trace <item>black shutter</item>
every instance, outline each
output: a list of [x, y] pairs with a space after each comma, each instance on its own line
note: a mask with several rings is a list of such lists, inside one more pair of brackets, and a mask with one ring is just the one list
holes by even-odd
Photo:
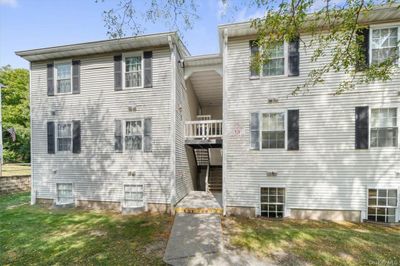
[[355, 65], [355, 69], [357, 72], [365, 70], [368, 67], [369, 63], [369, 28], [365, 28], [363, 29], [359, 29], [357, 32], [357, 41], [359, 46], [360, 52], [360, 57], [357, 61]]
[[151, 118], [145, 118], [144, 121], [144, 152], [151, 152], [152, 150], [152, 122]]
[[260, 128], [259, 113], [251, 113], [250, 124], [250, 149], [253, 150], [259, 150], [260, 148]]
[[81, 151], [81, 125], [80, 121], [73, 121], [73, 153], [80, 153]]
[[115, 91], [119, 91], [122, 90], [122, 55], [116, 55], [118, 56], [114, 56], [114, 87]]
[[299, 44], [299, 38], [297, 38], [289, 42], [288, 53], [288, 76], [299, 76], [299, 65], [300, 61]]
[[258, 62], [254, 61], [258, 56], [259, 54], [259, 47], [256, 41], [252, 40], [249, 42], [251, 54], [250, 59], [250, 77], [259, 77], [259, 74], [260, 70], [258, 66], [257, 65]]
[[122, 152], [123, 150], [123, 142], [122, 121], [120, 120], [115, 120], [115, 143], [114, 147], [116, 152]]
[[299, 110], [288, 110], [288, 140], [287, 149], [290, 150], [299, 150]]
[[52, 64], [47, 64], [47, 92], [48, 96], [54, 96], [54, 64], [50, 63]]
[[153, 55], [152, 51], [147, 51], [145, 52], [144, 53], [144, 87], [147, 88], [151, 88], [152, 86], [152, 59]]
[[55, 154], [55, 123], [53, 122], [47, 122], [47, 143], [48, 153], [51, 154]]
[[80, 92], [80, 64], [81, 64], [80, 60], [75, 60], [73, 61], [72, 62], [72, 85], [73, 83], [72, 89], [73, 87], [72, 92], [74, 94], [79, 94]]
[[355, 149], [368, 149], [369, 145], [369, 107], [356, 107], [355, 110]]

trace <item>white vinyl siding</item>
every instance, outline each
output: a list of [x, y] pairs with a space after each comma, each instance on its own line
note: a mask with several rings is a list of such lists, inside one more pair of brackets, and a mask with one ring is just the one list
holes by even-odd
[[143, 185], [124, 185], [124, 206], [129, 208], [129, 207], [133, 208], [138, 207], [143, 207], [144, 205], [144, 189]]
[[262, 149], [284, 149], [285, 147], [286, 132], [285, 121], [285, 112], [270, 112], [262, 114], [261, 129]]
[[69, 62], [63, 62], [55, 63], [55, 81], [56, 93], [59, 94], [67, 93], [71, 93], [72, 89], [72, 64], [69, 60]]
[[[31, 78], [32, 138], [32, 175], [33, 185], [37, 198], [52, 199], [56, 193], [56, 183], [70, 183], [73, 179], [75, 196], [77, 200], [85, 200], [115, 202], [121, 202], [124, 196], [123, 185], [139, 178], [150, 192], [146, 197], [147, 202], [157, 204], [170, 204], [172, 170], [171, 161], [171, 139], [169, 138], [172, 125], [171, 100], [171, 68], [169, 47], [148, 48], [153, 51], [153, 87], [145, 90], [128, 90], [117, 93], [113, 90], [114, 86], [114, 54], [101, 54], [80, 57], [81, 67], [81, 93], [75, 97], [48, 97], [46, 80], [47, 74], [47, 62], [32, 62]], [[116, 153], [114, 149], [115, 120], [129, 121], [134, 120], [143, 120], [144, 117], [152, 117], [152, 141], [153, 145], [151, 153], [133, 152]], [[82, 130], [81, 135], [81, 152], [79, 156], [70, 152], [58, 152], [54, 155], [47, 152], [47, 121], [71, 122], [76, 119], [81, 121]], [[138, 107], [136, 111], [128, 111], [134, 104]], [[135, 177], [129, 176], [128, 171], [135, 171]], [[57, 131], [57, 122], [54, 129]], [[55, 116], [52, 111], [56, 112]]]
[[399, 53], [398, 45], [399, 37], [399, 31], [398, 27], [387, 27], [389, 28], [372, 29], [371, 32], [372, 36], [371, 37], [370, 51], [371, 57], [371, 64], [377, 64], [385, 62], [386, 60], [395, 59], [398, 57]]
[[130, 121], [125, 121], [125, 150], [127, 151], [138, 150], [142, 150], [143, 144], [143, 121], [141, 120], [128, 120]]
[[143, 69], [143, 53], [141, 52], [139, 53], [132, 53], [124, 54], [124, 85], [125, 89], [135, 88], [139, 88], [143, 87], [143, 78], [144, 74]]
[[278, 44], [272, 48], [264, 51], [268, 56], [268, 61], [267, 63], [263, 65], [263, 75], [265, 76], [269, 76], [284, 75], [285, 71], [285, 58], [284, 43], [280, 43]]
[[71, 152], [72, 150], [72, 123], [57, 123], [56, 133], [57, 139], [56, 137], [57, 145], [57, 151], [60, 152]]
[[397, 108], [372, 108], [371, 111], [371, 124], [370, 126], [371, 134], [370, 147], [398, 147], [398, 125]]
[[286, 189], [282, 188], [262, 187], [260, 193], [261, 191], [260, 197], [261, 195], [261, 208], [260, 206], [261, 212], [261, 216], [264, 216], [270, 218], [283, 218], [284, 216], [285, 204], [285, 190]]
[[60, 183], [56, 184], [57, 188], [56, 187], [57, 195], [56, 203], [61, 205], [64, 204], [69, 204], [74, 203], [73, 188], [72, 183]]
[[[300, 77], [278, 76], [249, 80], [250, 49], [249, 42], [253, 37], [247, 38], [233, 38], [228, 40], [225, 80], [226, 84], [224, 112], [224, 155], [227, 161], [224, 184], [227, 207], [237, 207], [258, 208], [260, 201], [259, 195], [260, 187], [285, 187], [286, 194], [285, 205], [286, 215], [290, 216], [291, 209], [360, 211], [366, 220], [367, 202], [366, 188], [380, 186], [400, 189], [400, 167], [400, 148], [374, 148], [363, 150], [355, 150], [355, 106], [382, 107], [400, 107], [398, 92], [400, 86], [400, 77], [396, 71], [390, 81], [356, 85], [356, 89], [348, 91], [338, 96], [333, 96], [341, 81], [348, 77], [343, 73], [327, 73], [324, 82], [294, 96], [290, 95], [296, 87], [303, 84], [311, 70], [320, 68], [330, 59], [331, 47], [327, 47], [322, 58], [315, 63], [311, 59], [314, 47], [305, 48], [300, 41]], [[275, 109], [280, 110], [297, 109], [301, 110], [299, 134], [302, 149], [288, 152], [284, 149], [264, 149], [256, 151], [249, 149], [250, 131], [249, 114], [265, 110], [269, 111]], [[240, 137], [232, 133], [239, 127], [243, 133]], [[300, 38], [308, 43], [311, 37], [303, 34]], [[269, 98], [277, 98], [279, 102], [267, 103]], [[267, 176], [268, 172], [276, 172], [277, 176]]]
[[396, 220], [397, 196], [397, 189], [368, 189], [368, 220], [376, 222], [394, 223]]

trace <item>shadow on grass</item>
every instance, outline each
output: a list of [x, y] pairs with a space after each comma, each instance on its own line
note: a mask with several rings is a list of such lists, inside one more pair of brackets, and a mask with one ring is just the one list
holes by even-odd
[[223, 226], [230, 236], [230, 242], [233, 246], [243, 248], [256, 253], [261, 256], [271, 257], [280, 264], [293, 264], [310, 263], [314, 265], [400, 265], [400, 254], [399, 250], [400, 236], [400, 227], [386, 227], [381, 225], [349, 223], [339, 223], [324, 221], [300, 221], [294, 220], [274, 221], [262, 219], [226, 218]]
[[171, 217], [164, 215], [151, 215], [147, 214], [135, 216], [123, 216], [111, 213], [90, 212], [73, 209], [52, 210], [36, 206], [29, 206], [29, 195], [25, 193], [16, 195], [0, 196], [0, 265], [9, 264], [73, 264], [158, 265], [163, 264], [162, 259], [166, 244], [171, 221]]

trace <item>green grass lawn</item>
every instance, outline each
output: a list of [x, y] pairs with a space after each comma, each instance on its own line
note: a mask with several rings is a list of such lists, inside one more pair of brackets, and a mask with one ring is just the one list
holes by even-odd
[[320, 265], [384, 265], [389, 266], [400, 265], [400, 227], [386, 227], [381, 225], [348, 223], [338, 223], [323, 221], [299, 221], [291, 220], [275, 221], [260, 219], [232, 218], [224, 218], [223, 227], [230, 239], [230, 243], [233, 247], [245, 249], [260, 256], [271, 258], [280, 265], [299, 265], [303, 264]]
[[158, 265], [163, 264], [162, 260], [172, 220], [172, 217], [165, 215], [152, 215], [122, 216], [117, 214], [93, 212], [73, 209], [61, 209], [53, 210], [38, 206], [29, 206], [29, 194], [24, 193], [4, 196], [0, 196], [0, 265], [25, 265], [29, 264], [52, 265], [96, 265], [100, 264], [107, 265]]
[[2, 175], [5, 176], [24, 175], [30, 175], [31, 173], [31, 168], [27, 163], [26, 165], [22, 164], [13, 164], [9, 163], [11, 164], [4, 164], [2, 167]]

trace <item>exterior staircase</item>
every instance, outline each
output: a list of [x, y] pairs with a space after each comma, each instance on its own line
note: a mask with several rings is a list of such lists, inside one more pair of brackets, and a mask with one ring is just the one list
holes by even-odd
[[208, 180], [208, 191], [213, 192], [221, 192], [222, 190], [222, 166], [211, 166], [210, 169]]

